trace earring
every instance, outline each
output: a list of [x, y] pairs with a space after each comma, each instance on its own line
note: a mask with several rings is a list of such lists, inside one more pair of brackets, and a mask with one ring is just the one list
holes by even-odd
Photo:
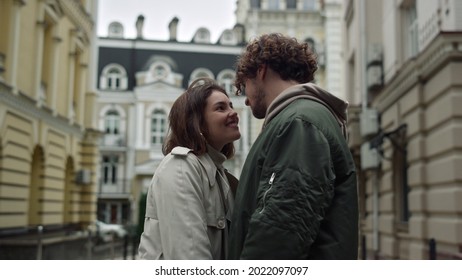
[[205, 142], [207, 143], [207, 140], [201, 131], [200, 134]]

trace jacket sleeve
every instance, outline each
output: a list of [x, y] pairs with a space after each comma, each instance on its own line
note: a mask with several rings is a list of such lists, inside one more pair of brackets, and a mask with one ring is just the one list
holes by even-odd
[[299, 118], [295, 118], [281, 127], [277, 134], [273, 136], [263, 164], [258, 189], [256, 211], [251, 215], [247, 234], [240, 259], [302, 259], [307, 258], [307, 254], [319, 231], [320, 224], [332, 200], [334, 182], [335, 178], [329, 145], [323, 133], [311, 124]]
[[[199, 163], [193, 155], [183, 156], [175, 156], [159, 170], [157, 170], [148, 193], [147, 202], [147, 210], [145, 231], [149, 228], [149, 224], [156, 223], [155, 230], [143, 233], [145, 242], [157, 239], [159, 249], [163, 255], [161, 258], [178, 260], [181, 259], [191, 260], [196, 259], [212, 259], [211, 250], [211, 245], [207, 233], [206, 213], [204, 203], [204, 196], [203, 187], [210, 187], [204, 181], [206, 177], [201, 175], [202, 173]], [[156, 211], [157, 217], [149, 217], [148, 210], [150, 204], [154, 206]], [[145, 247], [150, 248], [150, 244], [144, 244]], [[156, 234], [160, 236], [152, 236]]]

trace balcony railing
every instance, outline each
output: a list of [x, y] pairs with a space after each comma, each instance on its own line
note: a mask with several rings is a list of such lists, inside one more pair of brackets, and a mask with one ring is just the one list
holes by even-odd
[[100, 179], [100, 182], [98, 194], [99, 197], [108, 198], [112, 197], [116, 198], [120, 198], [127, 197], [131, 194], [131, 180], [125, 179], [119, 179], [114, 183], [110, 182], [106, 182], [105, 183], [103, 179]]
[[126, 142], [124, 137], [120, 135], [109, 134], [105, 134], [102, 140], [102, 144], [103, 146], [122, 147], [126, 146]]

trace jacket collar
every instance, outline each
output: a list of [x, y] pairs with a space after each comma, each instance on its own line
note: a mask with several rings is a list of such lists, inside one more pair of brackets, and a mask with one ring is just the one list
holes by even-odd
[[347, 127], [347, 114], [348, 102], [345, 101], [335, 96], [316, 85], [312, 83], [308, 83], [304, 84], [299, 84], [288, 88], [279, 94], [268, 107], [262, 129], [264, 129], [269, 122], [281, 111], [291, 103], [296, 100], [301, 98], [310, 99], [324, 105], [332, 114], [336, 119], [342, 129], [342, 133], [346, 139], [347, 135], [346, 129]]
[[211, 186], [215, 185], [216, 181], [216, 173], [218, 168], [223, 168], [222, 164], [226, 160], [226, 156], [219, 152], [209, 145], [207, 145], [207, 153], [203, 155], [198, 157], [199, 161], [202, 165], [206, 171], [209, 181]]

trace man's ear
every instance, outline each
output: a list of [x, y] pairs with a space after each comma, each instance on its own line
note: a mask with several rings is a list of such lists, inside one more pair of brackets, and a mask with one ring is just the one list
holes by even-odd
[[267, 66], [268, 65], [264, 64], [260, 66], [259, 67], [257, 71], [257, 77], [261, 79], [262, 80], [264, 80], [266, 76]]

